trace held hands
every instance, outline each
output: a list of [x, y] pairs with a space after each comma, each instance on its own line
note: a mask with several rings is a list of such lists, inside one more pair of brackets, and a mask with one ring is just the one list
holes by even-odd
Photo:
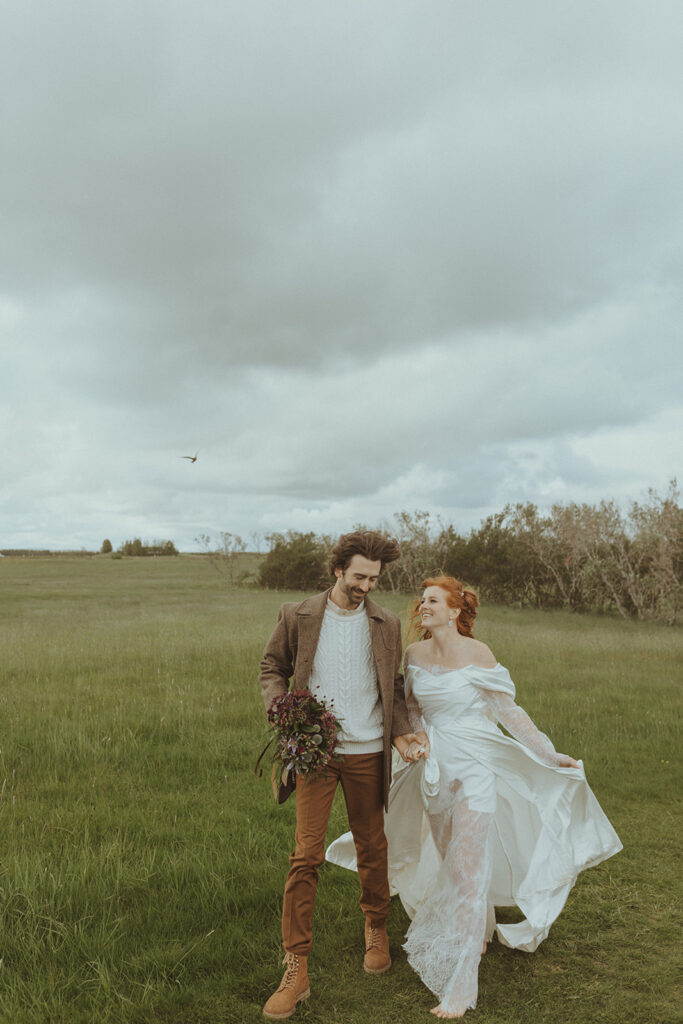
[[406, 734], [394, 738], [393, 742], [401, 757], [404, 761], [408, 763], [416, 761], [423, 757], [427, 757], [430, 750], [430, 745], [426, 733], [421, 731], [416, 733]]

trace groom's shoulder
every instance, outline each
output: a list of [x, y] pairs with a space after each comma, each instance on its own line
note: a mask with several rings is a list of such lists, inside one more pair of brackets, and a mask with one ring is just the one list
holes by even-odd
[[366, 603], [368, 614], [372, 617], [378, 618], [390, 623], [394, 626], [400, 628], [400, 619], [398, 615], [389, 609], [381, 605], [374, 600], [366, 598]]
[[308, 597], [300, 601], [294, 601], [284, 602], [280, 607], [278, 616], [287, 619], [292, 619], [299, 615], [314, 614], [323, 606], [327, 598], [326, 592]]

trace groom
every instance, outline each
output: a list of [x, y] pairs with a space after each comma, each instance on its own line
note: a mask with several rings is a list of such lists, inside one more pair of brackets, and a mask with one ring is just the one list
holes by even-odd
[[391, 741], [405, 760], [416, 760], [427, 737], [412, 733], [403, 691], [401, 629], [398, 617], [369, 598], [385, 565], [396, 560], [400, 554], [397, 542], [367, 530], [342, 535], [331, 554], [330, 569], [337, 581], [330, 590], [301, 602], [283, 604], [260, 666], [260, 683], [266, 710], [274, 698], [288, 689], [290, 676], [296, 689], [306, 688], [330, 705], [341, 724], [337, 751], [341, 756], [328, 770], [326, 776], [312, 778], [296, 777], [296, 835], [283, 900], [282, 930], [286, 969], [281, 985], [264, 1005], [264, 1016], [275, 1020], [291, 1017], [298, 1002], [310, 996], [306, 961], [312, 945], [312, 922], [319, 867], [324, 858], [326, 828], [337, 784], [341, 782], [356, 850], [361, 892], [360, 904], [365, 916], [365, 970], [376, 975], [385, 972], [391, 965], [386, 925], [390, 895], [387, 873], [387, 844], [383, 828], [383, 812], [387, 804], [391, 771]]

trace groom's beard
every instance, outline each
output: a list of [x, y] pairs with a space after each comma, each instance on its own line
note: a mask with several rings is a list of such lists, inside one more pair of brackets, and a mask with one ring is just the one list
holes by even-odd
[[366, 595], [365, 591], [355, 588], [348, 584], [342, 578], [339, 580], [340, 588], [350, 604], [356, 606], [360, 604]]

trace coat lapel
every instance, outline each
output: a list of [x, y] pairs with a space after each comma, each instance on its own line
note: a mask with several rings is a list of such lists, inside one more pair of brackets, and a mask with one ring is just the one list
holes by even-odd
[[385, 618], [382, 608], [367, 597], [365, 602], [370, 628], [370, 636], [374, 659], [377, 670], [378, 680], [383, 699], [388, 696], [388, 691], [393, 692], [393, 667], [389, 650], [385, 638]]
[[307, 687], [316, 651], [329, 591], [308, 599], [303, 602], [297, 611], [298, 635], [295, 675], [297, 687]]

